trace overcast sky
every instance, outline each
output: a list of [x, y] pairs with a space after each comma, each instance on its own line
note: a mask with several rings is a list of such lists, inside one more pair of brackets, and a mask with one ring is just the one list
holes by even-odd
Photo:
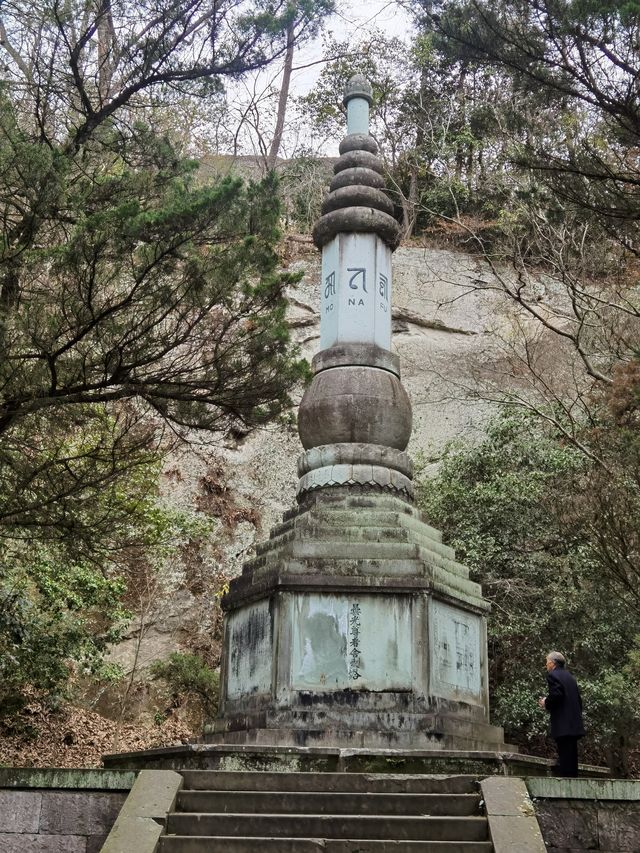
[[[400, 5], [392, 0], [336, 0], [336, 11], [325, 25], [324, 32], [340, 39], [350, 36], [356, 41], [362, 40], [370, 29], [378, 29], [384, 32], [388, 37], [407, 38], [411, 29], [410, 17]], [[317, 65], [297, 72], [294, 76], [293, 85], [296, 94], [305, 94], [311, 89], [323, 65]], [[322, 56], [322, 38], [320, 37], [300, 51], [296, 57], [296, 65], [300, 66], [318, 59]]]
[[[399, 3], [388, 0], [336, 0], [336, 11], [326, 23], [320, 36], [296, 51], [290, 93], [293, 98], [307, 94], [312, 88], [322, 70], [323, 36], [332, 35], [339, 41], [351, 37], [355, 44], [366, 39], [367, 33], [377, 29], [387, 36], [409, 39], [411, 32], [411, 19]], [[238, 133], [241, 153], [260, 155], [260, 138], [267, 141], [273, 127], [282, 67], [271, 66], [253, 75], [249, 75], [240, 82], [229, 100], [237, 106], [230, 121], [232, 127], [244, 110], [244, 105], [253, 101], [257, 106], [255, 112], [250, 114], [248, 123], [240, 125], [243, 129]], [[332, 156], [337, 154], [339, 140], [319, 140], [314, 138], [312, 129], [293, 122], [287, 122], [280, 152], [283, 157], [293, 156], [302, 146]], [[336, 99], [340, 101], [342, 93], [336, 91]], [[207, 129], [204, 125], [203, 136], [207, 137]], [[258, 134], [252, 122], [259, 126]]]

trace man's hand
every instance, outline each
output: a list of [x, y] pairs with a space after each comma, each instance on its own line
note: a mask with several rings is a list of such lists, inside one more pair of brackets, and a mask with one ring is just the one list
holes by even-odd
[[544, 709], [545, 707], [546, 709], [545, 698], [546, 697], [539, 697], [538, 702], [539, 706]]

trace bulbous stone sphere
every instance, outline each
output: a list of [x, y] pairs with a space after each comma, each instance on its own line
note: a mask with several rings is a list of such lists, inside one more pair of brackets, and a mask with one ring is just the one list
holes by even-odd
[[381, 445], [404, 451], [410, 438], [412, 423], [411, 406], [409, 398], [398, 377], [387, 370], [361, 365], [330, 368], [317, 373], [304, 395], [299, 407], [298, 426], [301, 441], [305, 450], [327, 444], [360, 442]]

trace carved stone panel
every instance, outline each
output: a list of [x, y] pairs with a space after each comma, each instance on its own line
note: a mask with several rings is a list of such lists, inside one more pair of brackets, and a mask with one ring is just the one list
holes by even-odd
[[431, 598], [429, 608], [430, 694], [458, 701], [483, 702], [483, 690], [482, 677], [484, 654], [482, 644], [484, 633], [480, 616]]
[[406, 597], [365, 595], [357, 596], [312, 593], [295, 596], [292, 602], [292, 689], [297, 690], [337, 690], [350, 689], [385, 690], [411, 690], [412, 645], [411, 640], [411, 606]]
[[229, 616], [228, 633], [228, 659], [227, 696], [231, 699], [250, 694], [269, 693], [271, 689], [273, 646], [271, 613], [269, 600], [264, 600], [258, 603], [239, 608]]

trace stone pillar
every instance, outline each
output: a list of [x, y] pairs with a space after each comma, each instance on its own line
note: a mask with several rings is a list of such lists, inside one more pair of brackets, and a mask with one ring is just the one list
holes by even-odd
[[314, 380], [301, 401], [298, 418], [300, 439], [307, 452], [299, 459], [298, 500], [315, 490], [331, 486], [370, 486], [392, 491], [405, 498], [412, 498], [411, 464], [405, 452], [411, 433], [411, 404], [400, 381], [399, 360], [391, 351], [392, 253], [399, 241], [399, 227], [393, 215], [393, 206], [383, 190], [385, 183], [375, 140], [369, 134], [369, 106], [372, 100], [371, 85], [359, 74], [348, 83], [343, 100], [347, 109], [348, 135], [342, 140], [334, 177], [313, 234], [316, 245], [322, 250], [322, 278], [320, 290], [321, 350], [313, 360]]
[[314, 377], [299, 407], [299, 432], [304, 451], [299, 460], [298, 506], [287, 513], [232, 584], [221, 605], [226, 610], [219, 719], [205, 729], [205, 739], [212, 743], [419, 749], [504, 749], [502, 730], [489, 725], [486, 658], [486, 603], [479, 587], [413, 505], [412, 464], [405, 452], [411, 432], [411, 406], [400, 380], [399, 360], [391, 351], [391, 255], [400, 237], [387, 195], [376, 145], [367, 129], [372, 87], [359, 75], [350, 80], [344, 96], [349, 121], [328, 195], [313, 233], [323, 258], [319, 297], [321, 309], [321, 350], [313, 360]]

